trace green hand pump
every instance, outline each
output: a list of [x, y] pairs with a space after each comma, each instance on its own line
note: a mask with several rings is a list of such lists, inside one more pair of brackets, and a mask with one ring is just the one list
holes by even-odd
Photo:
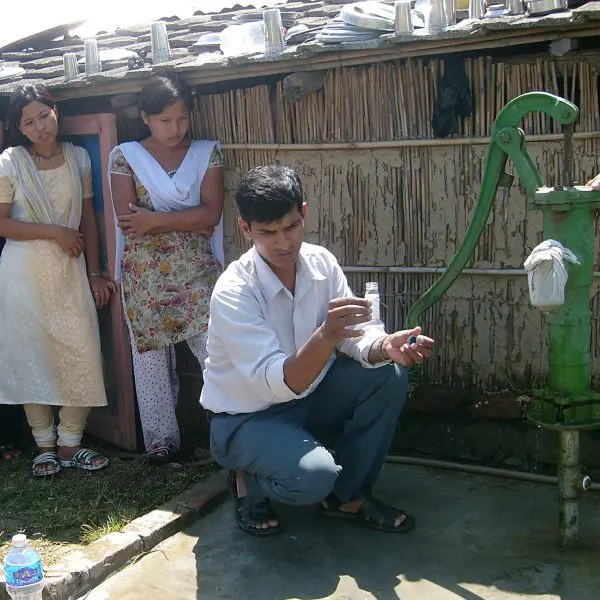
[[[575, 254], [580, 264], [567, 266], [569, 275], [565, 290], [565, 303], [548, 314], [549, 343], [547, 387], [535, 391], [526, 404], [526, 417], [538, 425], [556, 430], [559, 438], [558, 459], [559, 522], [561, 543], [566, 546], [574, 545], [579, 538], [579, 499], [581, 491], [591, 484], [589, 477], [582, 477], [579, 454], [579, 430], [600, 427], [600, 394], [590, 392], [590, 292], [593, 281], [593, 269], [595, 246], [595, 213], [600, 207], [600, 193], [585, 187], [572, 186], [573, 170], [573, 124], [578, 116], [578, 107], [561, 98], [544, 92], [534, 92], [522, 95], [509, 102], [498, 115], [492, 128], [488, 156], [479, 199], [462, 244], [444, 272], [427, 292], [412, 306], [407, 318], [407, 326], [419, 326], [421, 315], [442, 297], [464, 269], [475, 249], [489, 216], [499, 187], [511, 187], [514, 177], [504, 171], [509, 158], [527, 194], [529, 210], [540, 210], [543, 214], [543, 238], [556, 240]], [[565, 133], [563, 187], [546, 188], [540, 175], [527, 151], [524, 133], [518, 126], [527, 114], [542, 111], [563, 125]]]

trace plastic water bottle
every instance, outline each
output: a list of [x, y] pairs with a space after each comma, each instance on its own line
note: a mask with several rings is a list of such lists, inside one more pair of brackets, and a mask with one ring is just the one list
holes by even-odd
[[365, 299], [370, 299], [372, 306], [372, 318], [369, 324], [381, 324], [380, 313], [380, 302], [379, 289], [378, 282], [367, 282], [365, 290]]
[[4, 569], [6, 581], [6, 589], [12, 600], [41, 600], [45, 583], [39, 554], [29, 545], [25, 535], [19, 534], [12, 537], [12, 546], [4, 561]]

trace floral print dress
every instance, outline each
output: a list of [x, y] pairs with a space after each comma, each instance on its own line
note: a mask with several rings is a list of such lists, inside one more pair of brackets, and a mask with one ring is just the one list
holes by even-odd
[[[121, 283], [125, 309], [137, 351], [141, 353], [169, 346], [206, 332], [208, 326], [210, 297], [214, 286], [223, 269], [210, 250], [210, 238], [195, 232], [171, 231], [173, 232], [151, 234], [135, 239], [125, 235], [125, 244], [121, 264]], [[112, 170], [113, 174], [129, 176], [133, 178], [137, 203], [143, 208], [154, 210], [150, 196], [120, 150], [116, 151]], [[209, 168], [223, 168], [223, 155], [216, 145], [210, 159]], [[175, 171], [167, 173], [173, 177]]]

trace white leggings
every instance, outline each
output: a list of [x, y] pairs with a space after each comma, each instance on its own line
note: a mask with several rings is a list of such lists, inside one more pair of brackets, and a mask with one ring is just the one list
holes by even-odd
[[[176, 357], [174, 345], [163, 348], [139, 353], [132, 344], [133, 367], [138, 406], [146, 451], [157, 445], [172, 444], [178, 449], [180, 445], [180, 432], [176, 414], [176, 408], [179, 389], [179, 382], [176, 371]], [[202, 333], [188, 339], [187, 344], [199, 362], [204, 370], [204, 362], [207, 356], [206, 347], [206, 334]]]

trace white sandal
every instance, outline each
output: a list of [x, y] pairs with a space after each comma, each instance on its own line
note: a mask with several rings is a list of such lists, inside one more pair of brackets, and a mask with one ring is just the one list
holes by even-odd
[[[53, 476], [57, 474], [61, 471], [61, 465], [59, 462], [57, 453], [49, 451], [41, 454], [34, 458], [32, 468], [32, 474], [36, 477], [42, 477]], [[52, 470], [41, 471], [36, 468], [43, 464], [50, 465]]]
[[[109, 462], [109, 459], [92, 450], [82, 448], [75, 453], [71, 459], [67, 460], [63, 459], [59, 459], [61, 468], [75, 468], [87, 471], [95, 471], [100, 470], [108, 466]], [[94, 464], [94, 460], [98, 458], [103, 459], [101, 463]]]

